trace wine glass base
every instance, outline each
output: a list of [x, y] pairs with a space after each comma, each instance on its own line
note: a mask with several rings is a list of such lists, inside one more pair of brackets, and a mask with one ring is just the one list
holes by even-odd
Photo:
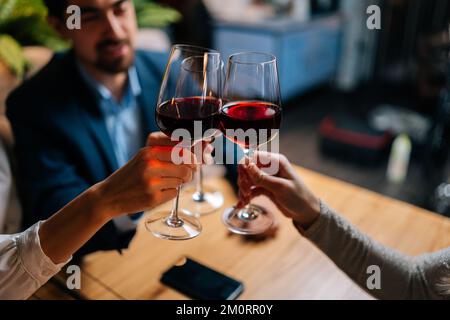
[[193, 186], [183, 191], [182, 196], [180, 200], [181, 207], [185, 208], [189, 208], [189, 211], [192, 215], [197, 217], [207, 215], [212, 213], [223, 206], [224, 202], [224, 198], [221, 192], [207, 186], [205, 186], [203, 194], [199, 194]]
[[146, 229], [158, 238], [169, 240], [188, 240], [196, 237], [202, 232], [202, 227], [199, 221], [186, 210], [182, 210], [181, 212], [178, 212], [178, 224], [171, 226], [168, 219], [169, 219], [170, 211], [163, 211], [152, 213], [146, 218], [145, 225]]
[[263, 233], [269, 229], [273, 225], [274, 221], [274, 217], [272, 213], [268, 211], [264, 208], [258, 205], [250, 204], [249, 208], [245, 207], [241, 208], [232, 207], [225, 210], [222, 217], [223, 222], [231, 232], [238, 234], [245, 235], [254, 235]]

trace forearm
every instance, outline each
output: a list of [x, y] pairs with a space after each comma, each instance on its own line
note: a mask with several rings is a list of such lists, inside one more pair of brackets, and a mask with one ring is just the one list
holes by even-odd
[[[377, 298], [390, 299], [402, 299], [409, 298], [418, 299], [431, 298], [435, 299], [442, 298], [438, 293], [435, 287], [442, 259], [431, 259], [432, 255], [419, 258], [411, 258], [396, 251], [385, 247], [366, 236], [322, 203], [320, 216], [315, 223], [302, 233], [320, 249], [342, 270], [361, 287]], [[371, 275], [367, 273], [367, 268], [372, 265], [379, 266], [381, 273], [381, 289], [368, 290], [367, 279]]]
[[84, 192], [43, 223], [40, 228], [39, 235], [43, 252], [55, 263], [60, 263], [66, 261], [92, 237], [102, 226], [108, 222], [106, 209], [101, 200], [101, 196], [98, 185], [90, 188]]

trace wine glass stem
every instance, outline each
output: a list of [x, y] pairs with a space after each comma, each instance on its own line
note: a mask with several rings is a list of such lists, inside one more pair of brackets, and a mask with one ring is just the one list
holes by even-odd
[[204, 201], [204, 197], [203, 180], [203, 175], [202, 166], [201, 164], [197, 164], [196, 176], [196, 191], [194, 195], [193, 196], [195, 201], [200, 202]]
[[183, 225], [183, 221], [182, 220], [178, 218], [178, 211], [179, 197], [181, 186], [177, 187], [177, 194], [175, 200], [174, 198], [173, 208], [169, 216], [166, 221], [167, 225], [170, 227], [180, 227]]
[[[255, 150], [253, 150], [255, 149], [251, 147], [249, 148], [245, 148], [243, 149], [244, 155], [248, 158], [250, 163], [252, 162], [252, 159], [254, 155]], [[251, 211], [251, 199], [240, 212], [246, 212], [246, 214]]]

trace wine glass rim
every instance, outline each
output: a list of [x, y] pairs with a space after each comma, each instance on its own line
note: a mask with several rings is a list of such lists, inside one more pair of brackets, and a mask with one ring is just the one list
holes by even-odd
[[177, 49], [181, 49], [185, 51], [195, 52], [211, 54], [220, 54], [220, 52], [214, 49], [199, 46], [184, 44], [174, 44], [172, 47], [172, 49], [179, 48]]
[[[194, 70], [186, 68], [187, 67], [183, 65], [184, 62], [194, 58], [195, 59], [204, 59], [204, 55], [199, 55], [197, 56], [191, 56], [184, 59], [183, 58], [182, 66], [181, 66], [184, 70], [195, 73], [203, 73], [206, 71], [202, 68], [201, 70]], [[222, 61], [219, 59], [217, 68], [223, 67], [223, 61]], [[210, 53], [206, 53], [204, 54], [208, 54]]]
[[[228, 60], [232, 63], [236, 64], [257, 65], [262, 65], [276, 62], [276, 56], [270, 53], [257, 51], [241, 51], [243, 52], [238, 52], [233, 54], [229, 56]], [[254, 55], [265, 56], [270, 58], [266, 60], [261, 62], [252, 62], [233, 60], [233, 59], [239, 56], [246, 55], [251, 55], [249, 54]]]

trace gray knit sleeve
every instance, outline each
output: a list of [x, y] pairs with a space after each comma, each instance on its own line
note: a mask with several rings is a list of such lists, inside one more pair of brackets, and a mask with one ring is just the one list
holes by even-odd
[[[306, 231], [300, 230], [302, 234], [320, 249], [342, 270], [362, 288], [370, 294], [381, 299], [437, 299], [450, 298], [450, 247], [435, 253], [426, 254], [416, 257], [409, 257], [394, 250], [383, 246], [362, 233], [343, 218], [334, 212], [325, 203], [321, 202], [321, 215]], [[373, 265], [380, 267], [380, 289], [369, 289], [366, 282], [372, 273], [367, 271], [368, 267]]]

